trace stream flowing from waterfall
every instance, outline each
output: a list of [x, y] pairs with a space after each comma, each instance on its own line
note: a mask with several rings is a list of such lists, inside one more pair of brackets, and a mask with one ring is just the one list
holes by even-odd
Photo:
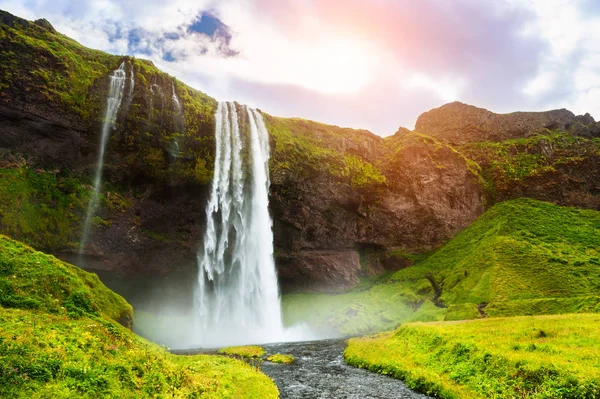
[[79, 252], [82, 253], [89, 238], [90, 230], [90, 224], [98, 205], [103, 173], [105, 152], [109, 137], [111, 132], [115, 126], [117, 114], [122, 102], [126, 76], [125, 61], [118, 68], [109, 75], [110, 83], [101, 135], [101, 139], [98, 152], [98, 158], [93, 183], [93, 190], [88, 205], [82, 234], [79, 247]]
[[198, 254], [199, 271], [196, 298], [196, 344], [204, 346], [273, 342], [291, 339], [294, 332], [284, 329], [281, 317], [280, 301], [273, 252], [272, 221], [268, 209], [269, 171], [269, 137], [262, 116], [258, 111], [232, 103], [222, 103], [218, 105], [216, 117], [216, 148], [213, 183], [206, 211], [207, 218], [203, 247]]

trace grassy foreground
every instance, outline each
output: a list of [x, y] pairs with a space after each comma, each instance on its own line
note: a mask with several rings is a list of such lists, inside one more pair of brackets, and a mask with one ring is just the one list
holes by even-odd
[[423, 323], [406, 324], [391, 332], [368, 337], [351, 339], [345, 352], [345, 360], [351, 365], [388, 375], [404, 380], [410, 388], [442, 398], [600, 398], [600, 363], [597, 358], [600, 351], [600, 314], [577, 314], [575, 315], [537, 316], [489, 319], [461, 322]]
[[488, 316], [500, 317], [505, 316], [591, 312], [600, 312], [600, 212], [560, 206], [529, 199], [519, 199], [496, 204], [466, 229], [440, 249], [425, 259], [382, 280], [365, 290], [336, 295], [295, 294], [283, 297], [282, 306], [286, 322], [290, 324], [305, 319], [315, 329], [333, 329], [344, 335], [361, 335], [375, 331], [389, 330], [404, 322], [473, 319]]
[[270, 379], [242, 361], [219, 356], [198, 355], [194, 356], [176, 356], [136, 335], [124, 326], [131, 326], [132, 308], [123, 298], [106, 288], [95, 275], [86, 272], [3, 236], [0, 237], [0, 397], [5, 398], [242, 398], [270, 399], [278, 397], [278, 390]]

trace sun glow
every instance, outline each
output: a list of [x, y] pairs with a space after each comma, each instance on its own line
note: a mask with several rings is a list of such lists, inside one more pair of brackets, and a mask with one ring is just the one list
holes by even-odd
[[330, 94], [339, 94], [356, 92], [368, 84], [373, 73], [377, 54], [370, 50], [368, 44], [362, 41], [349, 39], [337, 39], [309, 46], [305, 46], [297, 53], [298, 57], [292, 65], [290, 71], [298, 84], [307, 88]]

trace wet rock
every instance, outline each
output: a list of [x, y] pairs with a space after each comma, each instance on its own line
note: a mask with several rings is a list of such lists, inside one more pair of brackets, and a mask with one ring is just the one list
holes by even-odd
[[322, 292], [331, 292], [342, 291], [356, 286], [359, 282], [360, 268], [359, 256], [356, 251], [348, 250], [346, 251], [303, 251], [288, 255], [280, 255], [276, 257], [276, 261], [279, 281], [282, 289], [287, 291]]

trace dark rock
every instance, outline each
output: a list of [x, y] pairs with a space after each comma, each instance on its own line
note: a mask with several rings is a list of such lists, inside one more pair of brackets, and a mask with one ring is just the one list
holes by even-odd
[[82, 149], [87, 146], [81, 132], [69, 127], [48, 120], [27, 112], [0, 105], [0, 148], [26, 155], [29, 165], [33, 167], [65, 167], [73, 169], [80, 165], [83, 157]]
[[35, 20], [34, 23], [49, 31], [53, 33], [56, 33], [56, 30], [48, 20], [42, 18], [42, 19]]
[[538, 143], [539, 150], [542, 155], [547, 158], [551, 158], [554, 153], [554, 149], [553, 148], [552, 143], [545, 139], [541, 139]]
[[583, 125], [588, 126], [596, 123], [593, 117], [588, 113], [584, 114], [586, 115], [579, 115], [575, 117], [575, 121], [580, 123]]
[[331, 292], [342, 291], [356, 286], [359, 281], [360, 265], [358, 252], [351, 250], [346, 251], [303, 251], [289, 255], [281, 255], [276, 258], [279, 282], [282, 289], [286, 291], [323, 292]]
[[587, 138], [592, 138], [593, 136], [591, 132], [589, 127], [579, 122], [575, 122], [570, 128], [569, 131], [572, 135]]
[[461, 144], [472, 142], [497, 141], [522, 137], [543, 129], [566, 130], [575, 122], [575, 115], [566, 109], [562, 109], [543, 112], [517, 112], [506, 114], [497, 114], [487, 110], [458, 102], [453, 102], [421, 114], [417, 120], [415, 130], [418, 132], [428, 134], [446, 142]]

